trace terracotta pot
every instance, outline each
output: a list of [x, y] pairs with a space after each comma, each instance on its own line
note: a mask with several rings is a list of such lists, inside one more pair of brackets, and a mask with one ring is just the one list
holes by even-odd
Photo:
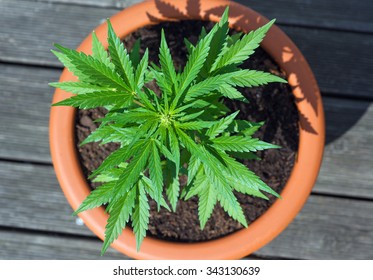
[[[123, 253], [131, 257], [141, 259], [235, 259], [243, 257], [261, 248], [281, 233], [295, 217], [306, 201], [316, 180], [321, 163], [324, 144], [324, 116], [320, 93], [312, 72], [304, 57], [295, 45], [277, 26], [273, 26], [263, 42], [262, 46], [288, 75], [288, 80], [293, 89], [300, 115], [300, 139], [298, 155], [290, 177], [281, 195], [283, 199], [277, 201], [259, 218], [247, 228], [216, 240], [190, 244], [169, 242], [146, 237], [139, 252], [136, 251], [135, 238], [130, 229], [125, 229], [120, 237], [112, 246]], [[165, 2], [158, 1], [148, 1], [132, 6], [113, 16], [110, 21], [118, 35], [122, 38], [134, 31], [157, 20], [165, 21], [169, 20], [198, 19], [217, 21], [226, 6], [230, 5], [230, 22], [233, 27], [246, 31], [258, 28], [268, 22], [266, 18], [246, 7], [236, 3], [223, 0], [187, 0], [176, 0]], [[74, 135], [75, 109], [68, 107], [52, 107], [50, 118], [50, 143], [53, 162], [57, 177], [63, 191], [73, 209], [76, 209], [90, 192], [89, 188], [80, 167], [74, 142]], [[105, 224], [108, 217], [102, 207], [85, 212], [80, 215], [84, 222], [99, 238], [104, 239]], [[106, 43], [107, 33], [107, 26], [105, 22], [95, 29], [100, 41]], [[86, 53], [91, 53], [91, 36], [88, 36], [77, 49]], [[57, 89], [53, 99], [53, 103], [68, 98], [70, 94]], [[74, 80], [73, 76], [65, 69], [61, 76], [60, 81]]]

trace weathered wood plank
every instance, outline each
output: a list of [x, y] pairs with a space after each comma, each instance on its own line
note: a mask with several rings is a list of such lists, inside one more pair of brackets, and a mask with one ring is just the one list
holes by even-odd
[[[322, 258], [329, 259], [338, 258], [343, 259], [354, 258], [359, 259], [372, 258], [373, 234], [373, 202], [319, 196], [313, 195], [309, 199], [305, 207], [288, 229], [272, 243], [256, 254], [261, 257], [305, 258], [315, 259]], [[14, 164], [0, 162], [0, 202], [2, 206], [0, 210], [0, 225], [8, 227], [15, 227], [19, 229], [37, 230], [93, 236], [88, 230], [81, 226], [76, 225], [75, 220], [71, 215], [71, 211], [60, 190], [54, 178], [52, 167], [35, 166], [23, 164]], [[76, 247], [77, 255], [81, 247]]]
[[[25, 67], [0, 64], [0, 90], [1, 94], [0, 111], [0, 138], [0, 158], [51, 163], [49, 151], [48, 136], [48, 125], [50, 105], [53, 90], [46, 83], [57, 80], [61, 71], [54, 69], [46, 69], [38, 67]], [[373, 141], [373, 106], [371, 102], [324, 97], [324, 103], [326, 115], [327, 132], [327, 142], [322, 169], [315, 190], [321, 193], [373, 198], [373, 175], [370, 169], [373, 164], [373, 152], [370, 145]]]
[[255, 253], [259, 256], [273, 256], [289, 258], [320, 259], [373, 259], [373, 203], [369, 202], [346, 199], [340, 199], [317, 196], [311, 196], [304, 208], [291, 225], [277, 238], [267, 246]]
[[314, 190], [322, 194], [342, 195], [358, 197], [367, 197], [372, 198], [373, 188], [373, 150], [372, 146], [373, 140], [373, 103], [346, 99], [324, 98], [324, 107], [326, 115], [326, 143], [322, 166], [320, 172], [317, 183]]
[[[98, 7], [82, 6], [63, 4], [48, 4], [39, 2], [2, 0], [3, 7], [0, 11], [0, 18], [6, 28], [2, 28], [0, 32], [1, 43], [0, 54], [0, 60], [5, 61], [31, 64], [60, 66], [59, 62], [52, 55], [49, 51], [54, 41], [69, 47], [76, 47], [88, 33], [104, 19], [116, 13], [119, 9], [103, 9]], [[373, 79], [373, 72], [369, 70], [373, 62], [373, 55], [371, 51], [373, 44], [373, 36], [366, 34], [295, 27], [283, 26], [284, 31], [295, 41], [310, 63], [323, 91], [329, 92], [367, 97], [373, 97], [373, 91], [369, 82]]]
[[76, 219], [78, 218], [71, 215], [73, 211], [64, 196], [55, 177], [54, 171], [51, 166], [43, 166], [28, 164], [0, 162], [0, 226], [56, 232], [60, 232], [90, 236], [94, 235]]
[[129, 259], [128, 257], [111, 248], [110, 247], [104, 256], [100, 256], [101, 241], [95, 239], [53, 235], [54, 234], [47, 235], [47, 234], [24, 232], [8, 230], [0, 230], [0, 259], [5, 260], [60, 260], [120, 260]]
[[[106, 7], [119, 8], [125, 8], [137, 3], [144, 1], [142, 0], [36, 0], [38, 2], [53, 3], [57, 3], [76, 4], [88, 6]], [[31, 1], [35, 1], [35, 0], [31, 0]]]
[[0, 67], [0, 94], [1, 98], [0, 111], [0, 158], [45, 162], [51, 162], [49, 149], [48, 134], [49, 111], [52, 98], [53, 90], [47, 83], [53, 81], [57, 81], [60, 74], [60, 70], [39, 68], [33, 67], [24, 67], [2, 64]]
[[[264, 1], [258, 0], [236, 0], [236, 2], [249, 6], [253, 9], [270, 18], [277, 18], [278, 22], [287, 24], [327, 28], [332, 28], [356, 31], [373, 32], [373, 23], [371, 19], [373, 12], [373, 2], [368, 0], [364, 1], [353, 1], [343, 0], [339, 1], [337, 6], [333, 0], [312, 0], [314, 1], [300, 0], [296, 1], [290, 0]], [[135, 3], [141, 2], [138, 0], [50, 0], [39, 0], [40, 2], [53, 3], [76, 3], [81, 5], [85, 5], [103, 7], [111, 7], [124, 8]], [[198, 2], [200, 0], [188, 0], [192, 3]]]

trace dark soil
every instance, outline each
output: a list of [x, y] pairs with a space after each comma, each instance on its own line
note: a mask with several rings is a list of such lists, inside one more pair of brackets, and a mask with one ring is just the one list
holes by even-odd
[[[290, 87], [286, 84], [274, 83], [266, 86], [240, 90], [251, 103], [224, 101], [233, 111], [240, 110], [239, 118], [257, 122], [264, 121], [265, 125], [254, 136], [268, 142], [279, 145], [283, 148], [264, 151], [257, 153], [261, 160], [257, 161], [244, 161], [246, 165], [271, 187], [279, 193], [281, 192], [288, 179], [294, 164], [298, 147], [299, 132], [298, 127], [298, 114]], [[194, 198], [188, 201], [179, 201], [176, 213], [171, 213], [164, 209], [157, 213], [155, 203], [151, 202], [151, 216], [148, 235], [163, 239], [188, 242], [208, 240], [220, 237], [241, 229], [241, 225], [230, 218], [218, 204], [204, 230], [200, 231], [198, 216], [198, 200]], [[184, 21], [180, 23], [165, 23], [155, 26], [141, 29], [124, 39], [125, 46], [130, 49], [137, 38], [141, 38], [141, 45], [149, 48], [151, 61], [158, 63], [157, 55], [160, 42], [160, 32], [163, 27], [169, 44], [176, 68], [184, 65], [187, 52], [183, 42], [183, 37], [187, 37], [191, 42], [196, 42], [202, 25], [211, 27], [211, 23], [192, 21]], [[82, 167], [86, 175], [99, 166], [102, 161], [113, 151], [120, 146], [114, 143], [105, 145], [89, 144], [79, 148], [79, 143], [85, 139], [98, 125], [92, 121], [105, 115], [105, 109], [96, 109], [94, 110], [79, 110], [76, 123], [77, 146], [79, 151]], [[265, 212], [275, 200], [271, 195], [269, 201], [237, 193], [237, 197], [242, 206], [248, 222], [252, 222]], [[241, 68], [246, 68], [267, 71], [285, 78], [285, 74], [277, 65], [260, 47]], [[97, 187], [91, 183], [92, 188]], [[185, 182], [185, 177], [180, 179]]]

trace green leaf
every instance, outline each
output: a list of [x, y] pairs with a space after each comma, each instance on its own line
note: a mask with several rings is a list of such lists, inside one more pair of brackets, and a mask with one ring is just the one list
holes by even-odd
[[196, 155], [191, 155], [188, 166], [188, 180], [187, 184], [189, 185], [192, 181], [197, 173], [198, 169], [199, 170], [201, 163], [200, 159], [195, 156]]
[[115, 88], [111, 88], [99, 85], [92, 84], [80, 82], [58, 82], [54, 83], [49, 83], [50, 86], [62, 89], [62, 90], [73, 93], [74, 94], [84, 94], [96, 92], [107, 92], [111, 91], [115, 92], [116, 90]]
[[180, 187], [177, 169], [175, 163], [171, 161], [167, 161], [166, 164], [166, 169], [164, 170], [165, 174], [164, 173], [165, 180], [166, 194], [169, 201], [172, 209], [175, 213], [176, 209], [180, 191]]
[[235, 120], [229, 125], [228, 130], [229, 132], [233, 132], [242, 134], [245, 136], [252, 136], [264, 123], [265, 122], [254, 123], [256, 122], [251, 122], [244, 120]]
[[161, 160], [158, 149], [156, 144], [153, 140], [152, 142], [149, 157], [149, 168], [150, 178], [153, 183], [155, 187], [154, 194], [154, 199], [160, 206], [161, 196], [162, 198], [163, 184], [163, 178], [162, 171]]
[[236, 43], [239, 39], [240, 40], [243, 34], [244, 33], [241, 32], [234, 34], [230, 36], [228, 36], [227, 42], [227, 46], [229, 47]]
[[193, 52], [195, 48], [193, 44], [186, 38], [184, 38], [184, 42], [187, 49], [189, 55]]
[[131, 111], [126, 111], [122, 113], [120, 113], [114, 114], [103, 118], [99, 120], [104, 123], [111, 122], [113, 122], [119, 125], [123, 125], [123, 126], [130, 123], [143, 123], [150, 120], [156, 120], [160, 118], [158, 114], [155, 112], [147, 109], [141, 108], [136, 109], [132, 109]]
[[236, 112], [226, 117], [221, 119], [215, 124], [207, 130], [206, 135], [210, 137], [210, 139], [212, 139], [216, 137], [218, 135], [225, 131], [232, 122], [239, 112], [239, 111]]
[[224, 12], [219, 23], [217, 25], [218, 27], [213, 37], [212, 38], [210, 46], [210, 50], [203, 67], [203, 73], [208, 74], [210, 71], [212, 66], [221, 53], [222, 51], [225, 47], [227, 43], [227, 36], [229, 28], [228, 25], [228, 19], [229, 7], [227, 7]]
[[275, 20], [273, 20], [261, 27], [249, 33], [244, 35], [241, 40], [239, 40], [235, 43], [229, 48], [225, 49], [224, 54], [216, 62], [212, 67], [212, 71], [234, 64], [241, 64], [249, 58], [249, 57], [259, 45], [263, 39], [265, 35], [269, 29], [273, 24]]
[[161, 34], [161, 41], [159, 53], [160, 64], [167, 83], [168, 88], [172, 89], [173, 87], [177, 85], [177, 80], [176, 73], [172, 59], [170, 51], [167, 44], [163, 28]]
[[235, 86], [245, 87], [249, 87], [265, 85], [269, 83], [274, 82], [287, 83], [287, 81], [279, 77], [266, 72], [251, 70], [240, 70], [235, 72], [234, 72], [230, 81], [231, 84]]
[[218, 86], [218, 91], [225, 97], [232, 99], [240, 100], [244, 102], [247, 102], [247, 100], [237, 89], [232, 86], [231, 86], [228, 84], [222, 84]]
[[101, 252], [101, 256], [105, 253], [111, 243], [118, 238], [118, 237], [122, 232], [126, 225], [129, 220], [130, 216], [132, 215], [132, 211], [135, 204], [136, 192], [136, 188], [132, 188], [131, 190], [116, 201], [114, 203], [109, 213], [110, 215], [107, 222], [105, 234], [105, 238]]
[[111, 68], [113, 67], [113, 64], [111, 62], [107, 52], [101, 43], [98, 39], [95, 32], [92, 32], [92, 56], [103, 63]]
[[85, 199], [74, 213], [74, 215], [76, 215], [81, 212], [95, 208], [107, 203], [111, 200], [115, 186], [115, 182], [109, 182], [107, 183], [102, 185], [97, 188], [90, 193]]
[[145, 76], [147, 71], [148, 65], [148, 55], [149, 53], [147, 48], [144, 54], [144, 55], [138, 65], [135, 76], [135, 85], [140, 89], [144, 86], [145, 80]]
[[73, 65], [73, 69], [69, 69], [78, 77], [81, 82], [103, 85], [107, 87], [111, 87], [115, 88], [119, 91], [123, 91], [123, 90], [128, 92], [128, 88], [124, 82], [118, 74], [112, 69], [99, 60], [87, 55], [84, 53], [69, 49], [57, 44], [55, 45], [64, 55], [69, 62], [64, 66], [68, 67], [68, 65]]
[[224, 81], [220, 75], [216, 75], [218, 76], [211, 77], [191, 86], [186, 95], [185, 100], [189, 101], [198, 97], [207, 95], [213, 91], [218, 89], [221, 84], [225, 82]]
[[127, 94], [128, 93], [120, 92], [106, 91], [108, 92], [95, 92], [77, 95], [56, 103], [52, 104], [52, 106], [68, 106], [77, 107], [81, 109], [87, 109], [111, 105], [119, 104], [128, 103], [132, 100], [132, 96]]
[[198, 194], [199, 199], [198, 204], [198, 213], [200, 222], [200, 226], [203, 230], [214, 209], [214, 207], [217, 201], [217, 194], [216, 190], [213, 185], [209, 182], [208, 178], [205, 175], [205, 179], [206, 183], [200, 188], [200, 192]]
[[183, 116], [178, 118], [179, 123], [180, 122], [184, 122], [192, 120], [198, 117], [205, 112], [203, 111], [205, 110], [201, 110], [195, 113], [192, 113], [187, 115], [183, 115]]
[[138, 66], [140, 62], [140, 39], [137, 39], [129, 55], [131, 61], [134, 68], [137, 69]]
[[280, 196], [268, 186], [256, 175], [245, 166], [234, 159], [227, 155], [223, 152], [219, 152], [220, 157], [223, 159], [226, 164], [228, 174], [233, 181], [233, 186], [235, 190], [245, 194], [253, 195], [267, 199], [260, 191], [264, 191], [273, 195], [276, 197]]
[[205, 121], [191, 121], [193, 122], [176, 123], [175, 125], [180, 128], [186, 130], [199, 130], [204, 128], [208, 128], [212, 126], [214, 123], [215, 122]]
[[[139, 184], [143, 184], [144, 188], [151, 198], [151, 199], [155, 200], [155, 190], [156, 188], [151, 180], [145, 176], [144, 176], [140, 178]], [[165, 208], [169, 211], [171, 211], [171, 210], [168, 205], [163, 196], [162, 194], [159, 204], [161, 204], [159, 205]]]
[[172, 154], [175, 161], [176, 167], [176, 174], [180, 173], [179, 172], [180, 164], [180, 148], [178, 139], [176, 133], [173, 129], [170, 129], [168, 130], [169, 134], [170, 150]]
[[101, 126], [95, 130], [80, 144], [81, 146], [92, 142], [100, 142], [101, 140], [101, 144], [106, 144], [112, 142], [118, 142], [123, 144], [121, 145], [128, 145], [136, 134], [137, 132], [137, 128], [127, 128], [117, 127], [113, 125], [103, 125], [105, 126]]
[[[122, 173], [124, 168], [114, 168], [102, 173], [93, 179], [92, 182], [98, 182], [105, 183], [109, 182], [116, 181]], [[124, 167], [128, 166], [127, 165], [127, 163], [119, 165], [119, 167], [123, 166]]]
[[138, 141], [135, 145], [134, 144], [130, 150], [127, 146], [122, 147], [115, 151], [106, 158], [102, 163], [89, 177], [90, 179], [98, 175], [98, 174], [108, 170], [113, 167], [117, 166], [122, 163], [126, 161], [140, 149], [144, 145], [144, 141]]
[[108, 40], [109, 46], [108, 48], [112, 62], [115, 66], [116, 71], [123, 77], [125, 82], [126, 88], [132, 92], [135, 91], [134, 73], [134, 69], [129, 55], [123, 44], [120, 39], [115, 33], [111, 24], [109, 20], [107, 20], [108, 28]]
[[214, 147], [218, 149], [226, 151], [241, 152], [253, 152], [273, 148], [280, 148], [279, 146], [268, 143], [255, 138], [240, 136], [222, 136], [211, 140]]
[[148, 200], [145, 192], [143, 184], [138, 184], [137, 189], [135, 204], [133, 213], [131, 217], [133, 230], [136, 238], [137, 250], [139, 252], [141, 244], [146, 234], [148, 228], [149, 218], [150, 216]]
[[[227, 183], [224, 176], [218, 176], [221, 174], [210, 168], [210, 166], [205, 166], [206, 175], [213, 183], [216, 189], [217, 193], [217, 198], [224, 210], [234, 219], [241, 223], [243, 226], [247, 227], [247, 223], [241, 207], [234, 194], [232, 189]], [[221, 179], [224, 178], [224, 180]]]
[[179, 100], [182, 96], [184, 92], [197, 77], [199, 72], [203, 68], [204, 62], [208, 55], [210, 49], [210, 45], [212, 37], [215, 33], [217, 28], [213, 28], [206, 37], [199, 41], [199, 42], [189, 57], [180, 78], [180, 85], [176, 96], [172, 104], [171, 108], [174, 109], [177, 105]]
[[151, 145], [151, 141], [147, 141], [140, 150], [138, 150], [129, 164], [124, 170], [122, 174], [119, 178], [116, 183], [116, 193], [113, 199], [114, 200], [118, 199], [132, 187], [140, 178], [141, 174], [144, 170], [147, 163], [149, 157], [149, 153]]

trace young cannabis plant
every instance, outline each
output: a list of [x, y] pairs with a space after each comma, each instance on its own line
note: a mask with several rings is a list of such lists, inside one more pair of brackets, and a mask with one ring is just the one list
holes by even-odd
[[[195, 195], [199, 197], [198, 212], [202, 229], [211, 215], [215, 205], [219, 203], [231, 217], [247, 228], [247, 223], [241, 207], [235, 196], [234, 191], [267, 199], [263, 192], [279, 197], [274, 191], [237, 159], [255, 158], [255, 151], [279, 147], [251, 137], [261, 124], [236, 119], [238, 112], [229, 113], [229, 109], [221, 102], [223, 98], [245, 101], [244, 96], [235, 88], [257, 86], [273, 82], [287, 82], [278, 77], [264, 72], [238, 68], [257, 48], [274, 21], [250, 33], [228, 36], [228, 7], [220, 21], [208, 32], [203, 28], [197, 45], [185, 40], [189, 54], [184, 69], [175, 69], [163, 30], [159, 52], [159, 64], [148, 65], [148, 49], [140, 59], [138, 43], [129, 54], [108, 21], [108, 53], [93, 32], [92, 37], [93, 41], [92, 56], [56, 45], [57, 51], [52, 51], [64, 65], [78, 78], [79, 82], [62, 82], [50, 84], [77, 95], [52, 105], [57, 106], [71, 106], [85, 109], [103, 106], [108, 110], [99, 127], [87, 137], [82, 144], [93, 142], [118, 142], [121, 146], [104, 160], [100, 166], [89, 177], [103, 184], [92, 192], [74, 213], [105, 205], [109, 215], [102, 252], [116, 239], [130, 220], [136, 237], [138, 250], [148, 228], [149, 216], [149, 197], [160, 207], [170, 208], [164, 197], [164, 193], [174, 212], [179, 198], [188, 199]], [[188, 176], [187, 184], [181, 191], [179, 177], [182, 172]], [[150, 81], [155, 81], [160, 90], [157, 94], [147, 86]]]

